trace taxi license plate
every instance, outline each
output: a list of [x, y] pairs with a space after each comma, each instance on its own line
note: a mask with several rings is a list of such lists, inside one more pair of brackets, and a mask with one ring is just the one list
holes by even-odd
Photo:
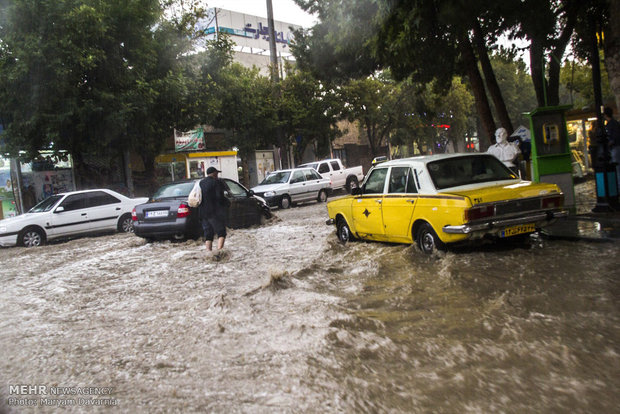
[[158, 210], [156, 211], [150, 211], [146, 212], [146, 218], [161, 217], [165, 217], [168, 215], [168, 211], [166, 210]]
[[528, 224], [520, 225], [509, 227], [504, 230], [500, 233], [500, 237], [508, 237], [521, 234], [534, 232], [535, 230], [535, 224], [531, 223], [533, 224]]

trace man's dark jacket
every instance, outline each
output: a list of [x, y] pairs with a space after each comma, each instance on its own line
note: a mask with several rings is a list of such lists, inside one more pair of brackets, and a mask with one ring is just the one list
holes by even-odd
[[224, 186], [221, 181], [213, 177], [208, 176], [200, 181], [200, 187], [202, 191], [202, 201], [199, 207], [199, 212], [200, 218], [209, 218], [211, 217], [226, 218], [227, 212], [230, 202], [224, 194]]
[[616, 146], [620, 146], [620, 123], [616, 119], [612, 118], [607, 121], [606, 128], [609, 141], [610, 149]]

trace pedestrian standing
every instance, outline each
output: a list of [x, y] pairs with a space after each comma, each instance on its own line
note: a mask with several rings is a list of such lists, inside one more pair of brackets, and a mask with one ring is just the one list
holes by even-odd
[[612, 163], [615, 163], [616, 177], [616, 181], [619, 194], [620, 192], [620, 124], [617, 120], [613, 118], [613, 110], [609, 107], [604, 107], [604, 116], [606, 120], [606, 125], [605, 125], [611, 159]]
[[[200, 186], [202, 193], [202, 201], [199, 207], [199, 212], [205, 240], [206, 251], [207, 255], [219, 256], [224, 246], [226, 235], [226, 224], [228, 209], [230, 202], [226, 197], [224, 191], [224, 185], [218, 177], [220, 171], [213, 167], [207, 168], [207, 177], [200, 181]], [[213, 253], [213, 241], [216, 234], [217, 236], [217, 251]]]

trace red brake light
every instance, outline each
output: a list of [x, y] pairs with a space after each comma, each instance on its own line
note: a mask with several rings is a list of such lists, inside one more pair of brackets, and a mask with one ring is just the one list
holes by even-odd
[[559, 195], [555, 195], [548, 197], [546, 197], [541, 200], [541, 208], [544, 209], [550, 209], [561, 208], [563, 204], [563, 195], [561, 194], [557, 194]]
[[487, 205], [485, 206], [479, 206], [470, 208], [465, 211], [465, 221], [474, 221], [480, 219], [491, 217], [495, 215], [495, 205]]
[[190, 212], [190, 209], [188, 205], [184, 203], [181, 203], [178, 208], [177, 211], [177, 218], [181, 218], [189, 216]]
[[132, 221], [136, 221], [138, 220], [137, 217], [136, 208], [134, 207], [131, 214], [132, 214]]

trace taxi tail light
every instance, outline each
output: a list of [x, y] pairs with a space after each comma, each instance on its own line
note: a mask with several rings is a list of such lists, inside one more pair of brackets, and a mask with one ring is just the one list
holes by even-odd
[[548, 209], [561, 208], [563, 205], [563, 195], [559, 194], [560, 195], [549, 196], [551, 197], [546, 197], [541, 200], [541, 208], [544, 209]]
[[132, 221], [136, 221], [138, 220], [136, 210], [136, 208], [134, 207], [131, 214], [132, 218]]
[[190, 215], [190, 210], [189, 205], [185, 204], [186, 203], [181, 203], [178, 208], [177, 211], [177, 218], [182, 218], [186, 217]]
[[465, 221], [473, 221], [486, 218], [491, 217], [495, 215], [495, 206], [491, 205], [485, 206], [479, 206], [470, 208], [465, 211]]

